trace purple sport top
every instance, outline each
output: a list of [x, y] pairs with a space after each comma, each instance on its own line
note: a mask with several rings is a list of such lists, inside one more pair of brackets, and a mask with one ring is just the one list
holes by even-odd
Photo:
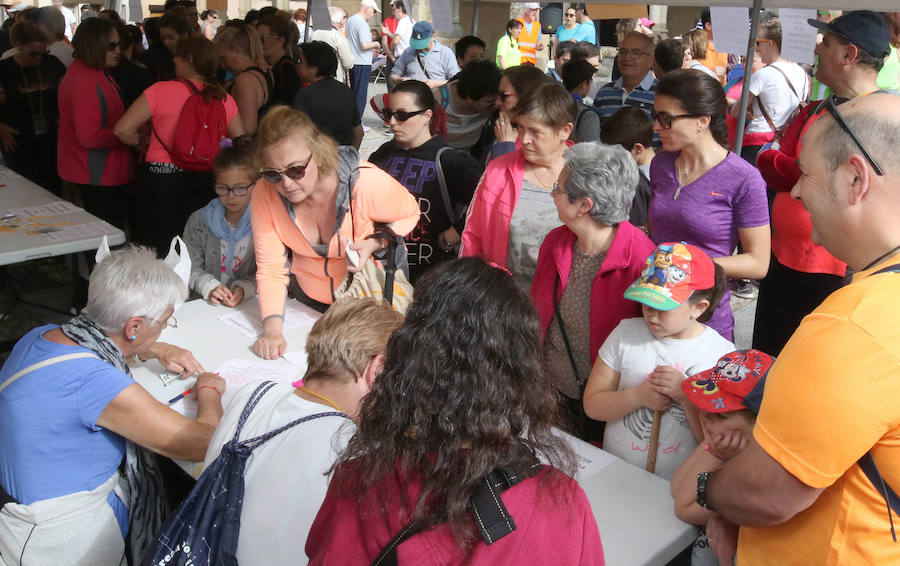
[[[731, 255], [739, 242], [738, 229], [768, 225], [769, 217], [765, 183], [757, 169], [733, 152], [698, 179], [682, 188], [676, 201], [674, 197], [678, 184], [675, 161], [680, 152], [658, 152], [651, 164], [651, 199], [649, 209], [649, 223], [651, 238], [654, 243], [681, 241], [695, 245], [713, 258]], [[733, 341], [734, 320], [729, 301], [730, 293], [727, 289], [722, 302], [707, 325], [715, 329], [725, 338]]]

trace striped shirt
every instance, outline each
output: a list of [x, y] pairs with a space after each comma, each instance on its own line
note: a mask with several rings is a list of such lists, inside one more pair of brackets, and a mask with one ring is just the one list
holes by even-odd
[[[654, 105], [656, 89], [658, 82], [650, 70], [643, 80], [628, 93], [624, 90], [622, 77], [605, 85], [598, 90], [593, 103], [594, 109], [599, 115], [602, 129], [603, 122], [625, 106], [638, 107], [644, 111], [648, 118], [652, 119], [651, 115]], [[654, 147], [659, 144], [658, 135], [654, 131]]]

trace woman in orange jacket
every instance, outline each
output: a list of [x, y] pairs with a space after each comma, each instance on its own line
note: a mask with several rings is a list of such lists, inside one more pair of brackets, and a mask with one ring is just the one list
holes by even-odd
[[323, 311], [333, 300], [333, 293], [341, 284], [348, 271], [358, 271], [347, 259], [347, 248], [358, 252], [360, 268], [385, 244], [381, 239], [373, 239], [374, 223], [387, 224], [397, 235], [405, 235], [416, 226], [420, 213], [418, 203], [404, 187], [386, 173], [360, 158], [356, 149], [350, 146], [338, 146], [334, 140], [318, 130], [306, 115], [283, 105], [268, 113], [257, 130], [258, 158], [261, 167], [260, 178], [253, 192], [251, 218], [257, 262], [258, 293], [264, 332], [252, 347], [256, 354], [267, 359], [277, 358], [285, 352], [286, 342], [282, 330], [286, 289], [291, 276], [296, 277], [298, 300]]

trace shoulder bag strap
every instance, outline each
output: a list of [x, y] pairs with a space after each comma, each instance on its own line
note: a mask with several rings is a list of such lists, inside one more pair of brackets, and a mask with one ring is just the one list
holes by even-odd
[[244, 407], [240, 415], [238, 422], [232, 441], [233, 443], [237, 443], [242, 429], [253, 410], [262, 398], [271, 388], [275, 386], [275, 383], [271, 381], [266, 381], [259, 384], [253, 392]]
[[[535, 475], [543, 467], [536, 458], [521, 474], [504, 468], [498, 468], [482, 478], [468, 504], [468, 508], [472, 513], [479, 531], [487, 546], [516, 530], [515, 522], [503, 503], [501, 492]], [[371, 566], [398, 566], [396, 548], [402, 543], [423, 530], [423, 525], [414, 521], [402, 528], [382, 550], [373, 562]]]
[[560, 312], [558, 296], [559, 282], [560, 282], [558, 273], [555, 278], [553, 294], [554, 316], [558, 324], [568, 357], [573, 370], [573, 374], [580, 387], [581, 381], [578, 374], [578, 370], [563, 321]]
[[[431, 79], [431, 78], [428, 72], [425, 67], [425, 63], [423, 61], [422, 55], [416, 50], [416, 59], [427, 81]], [[427, 61], [427, 54], [425, 57]]]
[[453, 206], [449, 194], [440, 159], [442, 154], [446, 151], [451, 149], [449, 146], [444, 146], [437, 151], [435, 158], [435, 164], [438, 181], [444, 206], [451, 225], [458, 219], [453, 218], [454, 214]]
[[451, 94], [450, 95], [449, 89], [446, 84], [439, 86], [441, 97], [441, 106], [445, 109], [447, 108], [450, 102], [450, 98]]
[[294, 420], [278, 428], [258, 436], [239, 442], [238, 445], [243, 448], [244, 447], [251, 451], [263, 444], [272, 438], [300, 424], [323, 417], [334, 416], [338, 416], [350, 419], [347, 415], [338, 411], [330, 411], [306, 416]]
[[[169, 156], [172, 157], [172, 153], [167, 145], [162, 140], [153, 126], [152, 116], [151, 118], [150, 123], [150, 129], [153, 135], [157, 140]], [[202, 94], [190, 80], [184, 79], [175, 79], [187, 86], [190, 91], [189, 97], [195, 95], [200, 95]], [[183, 113], [184, 104], [181, 108]], [[181, 116], [181, 112], [179, 112], [179, 117]], [[186, 99], [185, 104], [188, 103]]]
[[0, 385], [0, 391], [2, 391], [7, 387], [22, 377], [32, 372], [45, 367], [56, 364], [75, 359], [88, 358], [95, 358], [99, 359], [99, 357], [92, 353], [82, 352], [58, 356], [43, 360], [20, 370], [11, 376]]
[[798, 104], [803, 102], [794, 86], [789, 78], [785, 72], [781, 68], [777, 66], [773, 63], [770, 66], [779, 72], [784, 78], [788, 85], [790, 89], [798, 100]]

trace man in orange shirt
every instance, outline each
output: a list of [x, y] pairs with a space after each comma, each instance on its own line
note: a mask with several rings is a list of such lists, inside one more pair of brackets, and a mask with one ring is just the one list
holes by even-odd
[[716, 471], [698, 475], [698, 502], [712, 511], [707, 529], [708, 538], [722, 563], [730, 563], [737, 535], [737, 563], [755, 565], [900, 564], [900, 544], [896, 544], [890, 516], [900, 511], [897, 495], [883, 487], [900, 489], [900, 339], [897, 323], [900, 315], [900, 163], [896, 149], [900, 143], [900, 96], [878, 92], [836, 106], [829, 103], [824, 114], [809, 129], [797, 163], [802, 173], [791, 194], [809, 211], [813, 226], [813, 239], [856, 271], [851, 284], [833, 293], [801, 323], [770, 371], [753, 437], [746, 448]]
[[538, 15], [541, 5], [537, 2], [529, 2], [525, 4], [524, 16], [517, 19], [523, 23], [523, 27], [517, 39], [521, 56], [521, 64], [526, 64], [535, 65], [537, 61], [536, 56], [536, 51], [542, 49], [541, 23], [538, 19]]

